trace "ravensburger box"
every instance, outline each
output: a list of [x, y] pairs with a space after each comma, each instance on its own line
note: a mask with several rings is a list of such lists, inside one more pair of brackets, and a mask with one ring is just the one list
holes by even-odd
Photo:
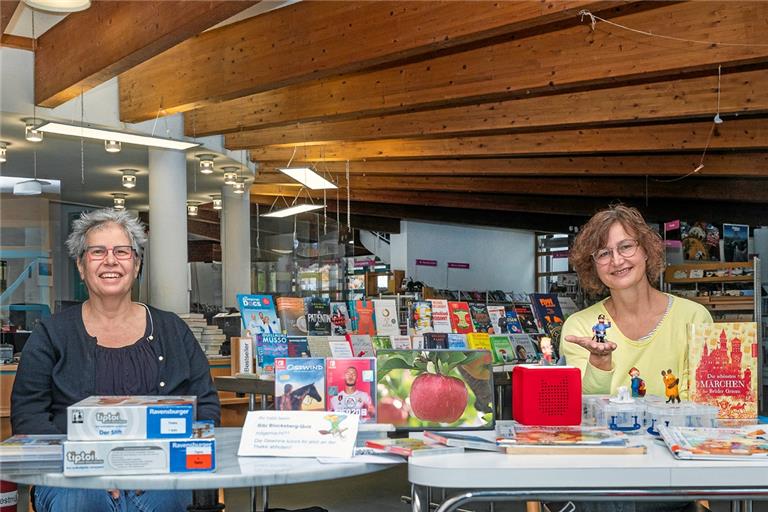
[[194, 422], [193, 438], [95, 441], [73, 441], [69, 440], [64, 442], [64, 476], [121, 475], [178, 473], [215, 471], [215, 441], [213, 421]]
[[196, 396], [91, 396], [68, 407], [67, 439], [71, 441], [108, 440], [130, 440], [188, 438], [192, 437], [192, 424], [195, 418], [196, 408]]

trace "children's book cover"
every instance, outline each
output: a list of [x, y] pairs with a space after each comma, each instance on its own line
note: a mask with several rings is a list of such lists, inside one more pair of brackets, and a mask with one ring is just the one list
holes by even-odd
[[337, 412], [349, 414], [359, 414], [361, 423], [376, 423], [376, 358], [332, 358], [327, 361], [327, 410]]
[[516, 334], [514, 335], [508, 335], [509, 341], [513, 348], [514, 352], [515, 362], [520, 363], [532, 363], [540, 360], [539, 352], [536, 347], [536, 344], [529, 334]]
[[559, 346], [560, 340], [560, 334], [563, 322], [563, 315], [560, 307], [558, 298], [556, 294], [545, 294], [535, 293], [531, 295], [531, 303], [534, 314], [539, 324], [545, 332], [552, 340], [554, 355], [556, 361], [560, 352]]
[[352, 301], [349, 312], [352, 326], [352, 333], [357, 334], [366, 334], [372, 336], [376, 334], [375, 327], [373, 302], [370, 300], [363, 299]]
[[331, 302], [331, 335], [337, 336], [338, 335], [344, 335], [351, 331], [351, 322], [346, 302]]
[[432, 315], [432, 324], [434, 332], [439, 333], [452, 333], [452, 328], [450, 320], [450, 313], [448, 307], [448, 301], [441, 299], [433, 299], [430, 300]]
[[448, 349], [448, 333], [424, 333], [424, 349]]
[[494, 363], [500, 364], [516, 362], [516, 358], [514, 350], [507, 335], [490, 335], [489, 338], [491, 346], [493, 350], [493, 356]]
[[465, 334], [474, 332], [474, 329], [468, 303], [460, 301], [449, 301], [448, 306], [450, 314], [450, 320], [452, 329], [454, 333]]
[[326, 410], [325, 397], [325, 385], [326, 367], [324, 358], [275, 358], [275, 409], [280, 410], [300, 410], [305, 411]]
[[399, 350], [410, 350], [412, 346], [410, 337], [406, 335], [399, 335], [395, 336], [391, 336], [392, 349]]
[[506, 328], [507, 320], [504, 306], [500, 305], [488, 305], [487, 310], [491, 325], [493, 329], [493, 334], [499, 334], [503, 333], [505, 328]]
[[281, 321], [283, 332], [290, 336], [301, 336], [307, 334], [307, 330], [304, 303], [304, 299], [297, 297], [278, 297], [276, 300], [277, 310]]
[[320, 297], [308, 297], [304, 299], [305, 303], [308, 334], [314, 336], [331, 336], [331, 324], [330, 301], [328, 298]]
[[308, 344], [308, 340], [306, 336], [288, 336], [288, 357], [294, 358], [301, 357], [306, 358], [310, 356], [310, 353]]
[[476, 333], [471, 333], [467, 334], [467, 342], [469, 349], [476, 350], [486, 350], [493, 353], [492, 347], [490, 343], [490, 338], [488, 333], [482, 332], [478, 332]]
[[376, 328], [377, 335], [400, 335], [400, 329], [396, 301], [392, 299], [373, 299], [374, 309], [374, 316]]
[[268, 295], [252, 295], [238, 294], [237, 298], [244, 328], [252, 338], [258, 334], [271, 333], [281, 333], [280, 321], [278, 320], [272, 296]]
[[410, 336], [411, 342], [411, 346], [413, 350], [422, 350], [424, 347], [424, 335], [422, 334], [415, 334], [417, 335], [412, 335]]
[[723, 224], [724, 257], [724, 261], [729, 262], [744, 262], [748, 261], [748, 249], [749, 225], [731, 224]]
[[364, 334], [352, 334], [348, 335], [352, 349], [352, 352], [355, 357], [374, 357], [375, 349], [371, 336]]
[[754, 321], [725, 323], [691, 324], [689, 340], [689, 398], [694, 402], [718, 406], [720, 410], [719, 417], [725, 419], [751, 420], [757, 418], [758, 400], [758, 356], [757, 325]]
[[522, 331], [528, 334], [539, 334], [544, 332], [540, 330], [535, 318], [531, 305], [526, 303], [518, 303], [514, 305], [513, 309], [519, 322], [521, 325]]
[[491, 334], [495, 332], [492, 325], [486, 304], [480, 303], [470, 303], [469, 305], [471, 317], [474, 327], [474, 331], [478, 333], [486, 333]]
[[659, 431], [662, 438], [676, 458], [683, 459], [718, 460], [731, 460], [735, 459], [754, 460], [758, 459], [764, 461], [768, 456], [768, 427], [764, 425], [749, 425], [736, 428], [711, 428], [660, 426]]
[[467, 338], [466, 340], [467, 335], [465, 334], [452, 333], [448, 335], [448, 348], [452, 350], [468, 350]]
[[[374, 351], [383, 350], [381, 349], [387, 350], [392, 349], [392, 341], [390, 336], [377, 335], [370, 338], [373, 345]], [[373, 354], [366, 354], [366, 356], [370, 356]]]
[[517, 316], [514, 306], [504, 306], [505, 318], [505, 322], [502, 328], [502, 333], [507, 334], [518, 334], [523, 332], [522, 326]]
[[409, 312], [409, 334], [415, 335], [433, 331], [432, 324], [432, 317], [431, 304], [427, 301], [414, 301], [411, 305]]
[[288, 340], [286, 335], [280, 334], [259, 334], [256, 338], [256, 346], [258, 370], [259, 375], [273, 375], [275, 370], [274, 365], [275, 358], [288, 356]]
[[612, 445], [625, 446], [629, 444], [629, 438], [622, 432], [612, 430], [606, 427], [592, 426], [528, 426], [515, 423], [514, 428], [514, 434], [512, 439], [506, 437], [498, 438], [496, 442], [500, 444], [531, 445]]

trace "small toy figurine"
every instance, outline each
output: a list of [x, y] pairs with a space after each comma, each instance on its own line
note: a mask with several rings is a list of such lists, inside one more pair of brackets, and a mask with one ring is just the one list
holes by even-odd
[[676, 400], [678, 404], [682, 401], [679, 396], [679, 379], [673, 374], [671, 369], [668, 369], [666, 372], [662, 370], [661, 374], [663, 378], [665, 386], [665, 393], [667, 397], [666, 403], [674, 403]]
[[542, 354], [541, 361], [542, 365], [550, 365], [554, 364], [554, 349], [551, 338], [547, 337], [542, 337], [540, 340], [540, 347]]
[[612, 326], [611, 322], [606, 323], [605, 319], [605, 315], [599, 313], [598, 318], [598, 323], [594, 325], [592, 329], [593, 333], [593, 338], [598, 342], [605, 342], [606, 334], [607, 329]]
[[631, 394], [633, 398], [644, 397], [646, 393], [646, 386], [644, 380], [640, 376], [640, 372], [636, 367], [632, 367], [628, 373], [631, 378]]

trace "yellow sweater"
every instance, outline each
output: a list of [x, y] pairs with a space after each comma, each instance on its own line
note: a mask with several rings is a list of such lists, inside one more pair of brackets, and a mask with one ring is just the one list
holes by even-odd
[[638, 341], [627, 338], [615, 324], [608, 329], [606, 339], [616, 343], [618, 347], [613, 353], [612, 360], [613, 369], [607, 372], [588, 364], [589, 352], [576, 344], [565, 341], [565, 336], [593, 336], [592, 328], [597, 322], [598, 314], [605, 314], [606, 322], [611, 320], [603, 301], [568, 317], [562, 329], [561, 350], [566, 359], [566, 364], [578, 367], [582, 374], [583, 394], [616, 394], [618, 386], [630, 386], [629, 370], [635, 366], [640, 372], [640, 376], [645, 382], [647, 394], [665, 397], [665, 386], [661, 372], [671, 369], [674, 375], [680, 379], [679, 389], [681, 398], [688, 399], [688, 358], [687, 325], [693, 323], [712, 323], [712, 317], [704, 306], [689, 300], [673, 296], [672, 305], [651, 337]]

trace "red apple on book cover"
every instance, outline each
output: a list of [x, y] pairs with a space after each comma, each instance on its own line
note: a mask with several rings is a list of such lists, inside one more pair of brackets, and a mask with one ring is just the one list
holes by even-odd
[[464, 382], [454, 377], [430, 373], [423, 373], [416, 378], [412, 385], [410, 397], [411, 407], [415, 416], [422, 420], [446, 423], [453, 423], [461, 417], [467, 405], [468, 395]]

